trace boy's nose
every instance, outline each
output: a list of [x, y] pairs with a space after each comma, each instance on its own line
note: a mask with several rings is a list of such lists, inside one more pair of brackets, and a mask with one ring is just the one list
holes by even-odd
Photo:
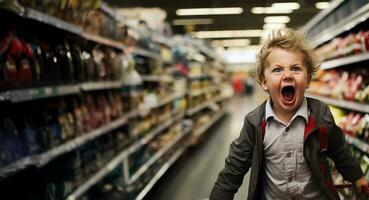
[[283, 80], [292, 80], [293, 78], [292, 72], [288, 70], [286, 70], [283, 75]]

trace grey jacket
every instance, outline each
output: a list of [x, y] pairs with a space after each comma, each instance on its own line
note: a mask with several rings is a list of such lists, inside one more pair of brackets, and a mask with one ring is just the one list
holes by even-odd
[[[308, 105], [311, 112], [308, 122], [305, 128], [303, 153], [308, 166], [312, 173], [313, 177], [327, 199], [339, 199], [338, 193], [333, 185], [329, 166], [327, 160], [328, 157], [333, 160], [338, 171], [347, 180], [353, 182], [358, 179], [363, 175], [358, 161], [353, 157], [349, 147], [345, 142], [345, 137], [341, 129], [336, 125], [327, 105], [317, 100], [311, 98], [307, 98]], [[265, 102], [248, 114], [244, 120], [244, 124], [239, 137], [231, 143], [229, 154], [225, 162], [225, 167], [220, 173], [210, 195], [210, 200], [224, 200], [233, 199], [234, 195], [242, 183], [244, 175], [248, 172], [251, 166], [251, 172], [247, 200], [259, 200], [263, 191], [261, 181], [264, 172], [263, 167], [263, 139], [266, 125], [265, 116]]]

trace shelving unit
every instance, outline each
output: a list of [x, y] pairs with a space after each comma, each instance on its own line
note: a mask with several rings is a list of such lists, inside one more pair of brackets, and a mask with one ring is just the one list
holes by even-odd
[[311, 95], [310, 93], [305, 96], [318, 99], [328, 104], [343, 108], [350, 110], [356, 110], [354, 111], [369, 113], [369, 105], [367, 104], [358, 103], [345, 100], [336, 99], [312, 94]]
[[[146, 93], [130, 88], [129, 97], [126, 96], [125, 86], [126, 80], [113, 80], [86, 82], [66, 82], [71, 84], [57, 82], [61, 85], [53, 85], [40, 87], [24, 88], [18, 88], [6, 91], [0, 93], [0, 103], [8, 104], [9, 103], [20, 103], [43, 99], [46, 106], [50, 106], [50, 111], [45, 109], [42, 114], [46, 115], [44, 121], [40, 122], [41, 126], [46, 129], [59, 128], [68, 130], [70, 124], [75, 124], [78, 117], [78, 123], [89, 123], [94, 124], [93, 120], [99, 121], [93, 127], [105, 120], [110, 121], [112, 116], [115, 117], [121, 113], [113, 109], [114, 104], [111, 100], [117, 98], [123, 106], [125, 111], [131, 109], [131, 111], [123, 116], [99, 127], [94, 129], [90, 132], [79, 135], [74, 138], [57, 145], [49, 147], [52, 142], [48, 141], [36, 141], [41, 144], [46, 146], [39, 147], [45, 152], [35, 155], [25, 157], [6, 166], [0, 168], [0, 181], [17, 180], [16, 184], [25, 182], [22, 176], [18, 177], [17, 174], [28, 173], [29, 168], [34, 169], [43, 176], [42, 178], [48, 179], [49, 171], [51, 179], [44, 182], [49, 181], [57, 176], [53, 164], [60, 164], [66, 156], [81, 164], [77, 166], [72, 166], [67, 170], [76, 171], [82, 171], [83, 176], [90, 176], [87, 180], [80, 185], [68, 196], [57, 197], [70, 200], [79, 199], [88, 192], [94, 186], [101, 183], [115, 169], [121, 165], [123, 168], [129, 157], [147, 145], [164, 131], [170, 127], [177, 123], [187, 124], [192, 124], [192, 120], [184, 118], [185, 116], [194, 114], [207, 107], [211, 107], [224, 99], [218, 96], [192, 109], [186, 110], [187, 96], [196, 96], [209, 93], [219, 89], [215, 86], [182, 94], [175, 93], [187, 87], [185, 86], [179, 89], [174, 86], [177, 80], [173, 77], [175, 72], [168, 72], [170, 67], [178, 62], [178, 60], [164, 60], [159, 52], [145, 49], [141, 47], [129, 47], [125, 45], [120, 41], [102, 36], [93, 34], [86, 32], [82, 26], [76, 25], [32, 8], [22, 7], [23, 12], [15, 13], [17, 20], [28, 22], [38, 22], [34, 25], [60, 33], [57, 38], [67, 43], [82, 40], [76, 47], [77, 54], [72, 56], [82, 56], [82, 52], [86, 52], [90, 57], [94, 58], [94, 54], [90, 52], [91, 47], [95, 48], [103, 54], [103, 50], [113, 51], [119, 55], [124, 54], [138, 55], [150, 58], [151, 59], [141, 59], [145, 62], [156, 60], [149, 65], [159, 65], [166, 68], [166, 75], [146, 75], [141, 77], [145, 84], [153, 84], [150, 82], [171, 83], [161, 86], [165, 84], [157, 84], [167, 91], [179, 90], [171, 94], [169, 91], [165, 98], [161, 98], [153, 110], [149, 110], [150, 115], [142, 116], [142, 111], [132, 105], [128, 105], [132, 101], [142, 101], [142, 96], [146, 95]], [[143, 165], [139, 166], [136, 172], [127, 177], [124, 171], [121, 180], [129, 180], [126, 184], [134, 187], [134, 183], [136, 182], [152, 168], [159, 162], [163, 164], [157, 172], [140, 192], [136, 199], [142, 199], [152, 187], [169, 168], [185, 151], [189, 145], [189, 140], [193, 135], [192, 127], [188, 126], [166, 144], [148, 160]], [[133, 131], [130, 126], [140, 122], [139, 120], [146, 120], [145, 122], [156, 119], [152, 111], [156, 113], [163, 105], [166, 112], [160, 118], [166, 117], [166, 120], [158, 122], [156, 127], [150, 128], [144, 136], [134, 136]], [[89, 153], [94, 153], [103, 155], [108, 154], [113, 158], [107, 162], [105, 158], [95, 165], [101, 166], [101, 162], [107, 163], [95, 173], [91, 174], [91, 170], [84, 166], [95, 162], [86, 158]], [[216, 54], [205, 46], [192, 41], [200, 53], [200, 58], [210, 59], [211, 62], [219, 59]], [[104, 148], [121, 148], [116, 145], [114, 139], [119, 136], [123, 138], [128, 137], [127, 141], [130, 142], [127, 147], [118, 153], [114, 150]], [[219, 119], [226, 111], [220, 110], [212, 119], [210, 122], [202, 127], [195, 133], [204, 132]], [[104, 15], [106, 14], [118, 21], [119, 17], [114, 9], [109, 8], [106, 4], [102, 4], [100, 9], [102, 10]], [[189, 81], [199, 79], [215, 79], [217, 75], [210, 74], [210, 75], [205, 74], [183, 78], [183, 81]], [[170, 47], [173, 41], [169, 38], [157, 36], [158, 42], [163, 42], [165, 47]], [[112, 35], [112, 38], [116, 38], [118, 31], [105, 33], [100, 27], [92, 30], [96, 32], [103, 32], [107, 35]], [[67, 134], [61, 131], [57, 133], [50, 130], [50, 139], [58, 138], [59, 134]], [[63, 98], [64, 97], [74, 95], [77, 97], [65, 98], [68, 102], [64, 104], [57, 102]], [[81, 80], [85, 80], [85, 78], [79, 77], [68, 78], [62, 77], [63, 81], [76, 79]], [[73, 177], [69, 179], [62, 177], [63, 181], [76, 181], [77, 177]], [[77, 158], [69, 157], [72, 152], [78, 153], [80, 157]], [[37, 185], [38, 189], [47, 191], [46, 185]], [[82, 113], [91, 110], [97, 109], [96, 113], [91, 112], [82, 117]], [[95, 148], [92, 144], [99, 144], [107, 141], [106, 147], [102, 145]], [[25, 121], [27, 113], [21, 113], [20, 119]], [[95, 97], [96, 91], [104, 91], [101, 96]], [[94, 80], [99, 78], [91, 75], [87, 80]], [[33, 121], [31, 126], [33, 132], [37, 124]], [[67, 122], [66, 118], [72, 116], [74, 119]], [[91, 120], [86, 118], [93, 118], [97, 115], [104, 115]], [[162, 43], [156, 47], [164, 48]], [[94, 74], [98, 72], [98, 67], [95, 68]], [[35, 31], [35, 40], [39, 39]], [[166, 158], [170, 157], [166, 162], [162, 159]], [[107, 79], [114, 76], [107, 75]], [[138, 96], [132, 95], [135, 91]], [[33, 42], [26, 40], [27, 44]], [[57, 46], [60, 41], [55, 41]], [[182, 76], [188, 76], [183, 72]], [[113, 151], [116, 155], [110, 155]], [[27, 140], [23, 143], [28, 145]], [[86, 30], [92, 27], [85, 27]], [[53, 97], [60, 97], [54, 100]], [[127, 107], [124, 107], [127, 100]], [[139, 56], [134, 56], [135, 60]], [[115, 68], [110, 70], [115, 72]], [[143, 126], [148, 124], [141, 123]], [[0, 8], [1, 11], [6, 8]], [[48, 75], [49, 71], [44, 73]], [[65, 39], [62, 34], [66, 35]], [[47, 42], [47, 40], [39, 42]], [[98, 106], [91, 104], [99, 104]], [[11, 12], [15, 11], [7, 10]]]
[[207, 130], [223, 116], [226, 112], [225, 110], [221, 110], [219, 111], [213, 116], [209, 122], [204, 125], [194, 132], [194, 136], [198, 137], [202, 137], [200, 136], [206, 132], [206, 130]]
[[181, 155], [185, 152], [189, 145], [187, 144], [184, 146], [175, 152], [176, 153], [164, 164], [162, 166], [159, 170], [153, 177], [151, 180], [138, 195], [136, 198], [136, 200], [142, 200], [148, 193], [153, 187], [160, 179], [173, 164], [179, 159]]
[[83, 31], [84, 30], [80, 27], [76, 25], [74, 25], [70, 23], [55, 17], [41, 12], [31, 8], [25, 8], [25, 11], [23, 17], [24, 17], [35, 20], [40, 22], [54, 27], [64, 31], [78, 35], [81, 35]]
[[352, 136], [346, 134], [345, 136], [346, 142], [361, 150], [363, 152], [367, 154], [369, 154], [369, 146], [366, 142], [362, 141], [359, 139]]
[[[343, 20], [328, 28], [322, 31], [317, 35], [312, 36], [309, 41], [311, 41], [313, 46], [316, 47], [323, 43], [324, 43], [345, 32], [355, 27], [356, 26], [369, 18], [369, 5], [367, 4], [358, 10], [357, 10]], [[322, 17], [315, 21], [313, 19], [311, 24], [308, 23], [307, 27], [303, 28], [302, 30], [306, 32], [319, 22], [326, 16], [333, 11], [335, 7], [337, 7], [343, 3], [345, 1], [338, 1], [337, 3], [333, 5], [332, 10], [328, 10], [326, 15]]]
[[174, 119], [170, 119], [152, 130], [151, 132], [147, 133], [145, 137], [136, 142], [126, 149], [125, 149], [120, 153], [113, 159], [104, 167], [101, 169], [84, 183], [80, 186], [71, 194], [67, 197], [67, 200], [75, 200], [82, 196], [85, 192], [87, 192], [90, 188], [101, 180], [120, 164], [122, 164], [123, 160], [127, 158], [128, 156], [136, 151], [140, 148], [145, 145], [154, 138], [160, 133], [171, 125], [178, 120], [182, 118], [183, 118], [184, 114], [176, 116]]
[[187, 116], [191, 116], [207, 107], [211, 106], [213, 104], [218, 101], [222, 100], [224, 99], [220, 96], [218, 96], [213, 99], [200, 104], [201, 105], [198, 105], [193, 108], [189, 109], [186, 113]]
[[102, 90], [115, 89], [120, 89], [123, 85], [124, 84], [120, 81], [103, 81], [101, 82], [96, 82], [84, 83], [80, 85], [81, 89], [81, 90], [86, 91]]
[[160, 101], [154, 108], [157, 108], [167, 104], [178, 98], [180, 98], [184, 96], [184, 94], [173, 94], [169, 96]]
[[127, 50], [129, 51], [128, 52], [133, 54], [140, 55], [147, 57], [149, 57], [157, 60], [161, 62], [164, 62], [160, 55], [156, 53], [140, 48], [131, 48]]
[[[369, 56], [366, 45], [367, 41], [366, 34], [368, 30], [369, 16], [369, 5], [368, 1], [347, 0], [334, 0], [330, 8], [323, 11], [315, 17], [301, 29], [308, 37], [310, 44], [317, 49], [321, 58], [326, 57], [340, 55], [345, 56], [322, 62], [321, 69], [330, 71], [320, 73], [314, 86], [318, 94], [320, 90], [325, 92], [329, 90], [342, 93], [348, 92], [354, 95], [359, 93], [360, 99], [367, 99], [362, 89], [357, 90], [349, 87], [341, 90], [333, 86], [338, 82], [331, 77], [337, 76], [340, 80], [349, 82], [356, 77], [358, 81], [366, 78], [366, 72], [360, 71], [365, 69]], [[365, 113], [369, 113], [369, 104], [356, 102], [342, 99], [337, 99], [316, 94], [308, 93], [306, 96], [318, 99], [328, 104], [339, 107], [345, 110], [341, 112], [340, 109], [332, 114], [339, 113], [334, 117], [339, 117], [342, 122], [337, 124], [344, 130], [351, 129], [346, 126], [350, 123], [355, 126], [354, 120], [350, 116], [355, 116], [359, 124], [365, 124], [365, 127], [356, 128], [354, 135], [345, 134], [345, 138], [346, 142], [357, 150], [356, 156], [365, 154], [369, 155], [369, 146], [365, 139], [360, 139], [363, 133], [366, 129], [367, 117]], [[360, 87], [366, 87], [365, 80], [357, 85]], [[362, 162], [363, 155], [357, 158]], [[343, 78], [348, 75], [350, 77], [346, 80]], [[330, 45], [337, 45], [334, 49]], [[364, 171], [365, 177], [369, 174]], [[336, 182], [343, 179], [341, 176]], [[359, 51], [362, 54], [354, 54]], [[333, 180], [338, 177], [332, 176]], [[333, 81], [326, 85], [326, 82]], [[345, 198], [352, 198], [345, 196]], [[349, 40], [351, 38], [355, 39]]]
[[5, 101], [11, 101], [12, 103], [16, 103], [41, 99], [53, 97], [63, 96], [76, 94], [80, 93], [80, 89], [79, 86], [73, 85], [66, 85], [64, 86], [58, 86], [42, 87], [36, 88], [22, 89], [5, 92], [4, 91], [2, 96], [3, 96], [2, 100]]
[[142, 80], [145, 81], [160, 82], [173, 82], [173, 78], [166, 76], [150, 75], [146, 75], [148, 76], [142, 76]]
[[202, 88], [204, 89], [199, 89], [191, 91], [190, 91], [187, 93], [191, 96], [196, 96], [207, 93], [217, 90], [219, 88], [216, 86], [210, 86], [212, 87]]
[[330, 69], [342, 66], [356, 63], [369, 60], [369, 53], [364, 53], [362, 54], [354, 55], [346, 57], [340, 58], [335, 59], [323, 62], [321, 65], [321, 69], [324, 70]]
[[31, 166], [43, 167], [44, 166], [51, 161], [61, 155], [74, 150], [78, 147], [85, 143], [112, 131], [113, 130], [118, 128], [127, 123], [128, 118], [129, 117], [125, 116], [99, 128], [91, 132], [83, 134], [83, 135], [71, 140], [52, 149], [46, 152], [36, 155], [24, 158], [0, 169], [0, 179], [3, 179], [11, 175], [27, 168]]
[[182, 139], [191, 131], [188, 130], [182, 133], [181, 133], [173, 139], [170, 143], [165, 146], [154, 155], [143, 165], [130, 177], [128, 182], [127, 183], [128, 185], [132, 184], [137, 181], [139, 177], [143, 174], [159, 159], [170, 149], [175, 145]]
[[0, 101], [9, 101], [13, 103], [17, 103], [36, 100], [41, 99], [56, 97], [60, 97], [69, 95], [73, 95], [81, 93], [81, 91], [89, 91], [102, 90], [119, 89], [123, 86], [122, 82], [118, 81], [107, 81], [105, 82], [98, 82], [84, 83], [77, 85], [72, 85], [50, 86], [40, 87], [24, 89], [20, 89], [12, 90], [0, 93]]

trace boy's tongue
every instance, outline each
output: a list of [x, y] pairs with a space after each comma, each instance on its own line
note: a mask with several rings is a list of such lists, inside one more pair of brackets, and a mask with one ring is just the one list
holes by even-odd
[[288, 87], [284, 87], [282, 90], [282, 95], [284, 99], [285, 100], [289, 102], [293, 100], [294, 94], [294, 88], [291, 86], [286, 86]]

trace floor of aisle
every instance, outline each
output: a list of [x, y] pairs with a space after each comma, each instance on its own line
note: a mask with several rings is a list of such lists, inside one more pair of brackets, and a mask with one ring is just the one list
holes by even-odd
[[[253, 95], [247, 96], [236, 96], [231, 99], [227, 109], [228, 113], [221, 120], [208, 130], [203, 140], [196, 146], [185, 153], [175, 164], [152, 190], [147, 196], [147, 199], [154, 200], [203, 200], [208, 199], [210, 192], [219, 172], [224, 166], [224, 162], [225, 158], [228, 153], [230, 143], [238, 136], [242, 126], [244, 116], [264, 100], [266, 97], [257, 90]], [[247, 195], [248, 183], [249, 175], [247, 174], [239, 191], [235, 196], [235, 200], [246, 199]]]

